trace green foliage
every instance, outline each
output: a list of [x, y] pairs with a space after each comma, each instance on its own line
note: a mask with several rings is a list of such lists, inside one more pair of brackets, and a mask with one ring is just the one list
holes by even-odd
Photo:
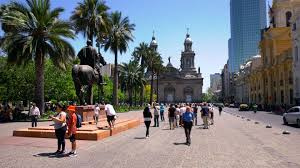
[[[132, 41], [133, 41], [133, 33], [135, 26], [134, 24], [131, 24], [128, 17], [122, 17], [122, 13], [120, 12], [112, 12], [109, 18], [109, 26], [110, 28], [106, 37], [105, 43], [104, 46], [104, 50], [106, 51], [110, 50], [115, 56], [115, 62], [114, 60], [115, 65], [118, 65], [118, 53], [122, 54], [126, 52], [128, 48], [128, 43]], [[119, 105], [118, 102], [118, 75], [115, 74], [118, 72], [118, 66], [115, 66], [114, 71], [115, 71], [113, 89], [113, 104], [117, 106]]]
[[[0, 57], [0, 101], [33, 101], [34, 97], [35, 70], [33, 62], [30, 62], [26, 65], [20, 67], [7, 64], [7, 57]], [[71, 65], [68, 65], [66, 72], [59, 69], [47, 58], [45, 66], [45, 100], [55, 102], [55, 101], [70, 100], [76, 100], [76, 95], [72, 78], [71, 73]]]
[[116, 108], [116, 112], [119, 113], [129, 112], [130, 111], [142, 110], [145, 108], [142, 106], [131, 106], [125, 105], [121, 105], [117, 107]]
[[207, 90], [207, 93], [203, 93], [202, 97], [202, 101], [205, 102], [211, 103], [212, 102], [217, 102], [217, 98], [214, 94], [210, 88]]
[[32, 101], [34, 93], [34, 66], [32, 62], [29, 63], [25, 66], [18, 67], [8, 64], [7, 63], [7, 57], [0, 57], [0, 101], [15, 101], [28, 100]]

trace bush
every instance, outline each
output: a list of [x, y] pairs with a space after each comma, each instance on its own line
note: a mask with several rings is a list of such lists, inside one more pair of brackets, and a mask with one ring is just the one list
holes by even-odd
[[130, 112], [128, 111], [143, 110], [144, 108], [145, 107], [137, 106], [133, 106], [131, 107], [127, 105], [120, 105], [120, 106], [116, 108], [116, 112], [119, 113]]

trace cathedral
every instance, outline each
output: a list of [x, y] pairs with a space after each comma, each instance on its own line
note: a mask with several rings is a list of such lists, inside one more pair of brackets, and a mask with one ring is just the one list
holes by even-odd
[[[168, 103], [172, 103], [189, 102], [187, 103], [196, 102], [200, 102], [202, 95], [203, 79], [200, 70], [199, 66], [198, 71], [195, 67], [195, 53], [192, 48], [193, 42], [188, 32], [184, 41], [184, 50], [181, 54], [181, 58], [180, 62], [181, 62], [180, 68], [177, 68], [172, 65], [170, 57], [169, 56], [168, 63], [166, 66], [166, 70], [162, 73], [155, 77], [154, 86], [154, 90], [158, 97], [158, 102]], [[157, 51], [158, 45], [155, 39], [154, 34], [150, 43], [150, 47]]]

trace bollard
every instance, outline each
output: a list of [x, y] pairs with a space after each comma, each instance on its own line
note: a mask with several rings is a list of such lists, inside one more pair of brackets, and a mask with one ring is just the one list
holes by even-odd
[[265, 127], [267, 128], [272, 128], [272, 126], [270, 124]]
[[290, 132], [286, 130], [284, 130], [282, 134], [290, 134]]

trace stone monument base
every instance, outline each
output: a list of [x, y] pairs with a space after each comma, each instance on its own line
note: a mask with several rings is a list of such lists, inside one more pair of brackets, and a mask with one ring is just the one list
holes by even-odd
[[[106, 121], [106, 118], [102, 118], [99, 122], [97, 128], [94, 123], [90, 124], [89, 123], [91, 122], [84, 122], [84, 123], [81, 128], [79, 128], [76, 135], [76, 139], [81, 140], [96, 140], [94, 141], [100, 140], [119, 133], [135, 127], [139, 126], [141, 122], [139, 119], [133, 119], [129, 120], [127, 119], [121, 120], [123, 119], [117, 119], [114, 128], [110, 129]], [[46, 138], [56, 138], [54, 128], [53, 126], [48, 126], [46, 127], [38, 127], [28, 128], [16, 130], [13, 131], [13, 136], [29, 137]]]
[[[77, 114], [81, 115], [83, 123], [84, 122], [90, 122], [94, 120], [93, 115], [94, 117], [94, 107], [96, 106], [92, 105], [89, 105], [85, 106], [76, 106], [75, 109]], [[104, 109], [101, 109], [103, 107], [100, 107], [101, 110], [100, 111], [100, 118], [106, 117], [106, 115]]]

